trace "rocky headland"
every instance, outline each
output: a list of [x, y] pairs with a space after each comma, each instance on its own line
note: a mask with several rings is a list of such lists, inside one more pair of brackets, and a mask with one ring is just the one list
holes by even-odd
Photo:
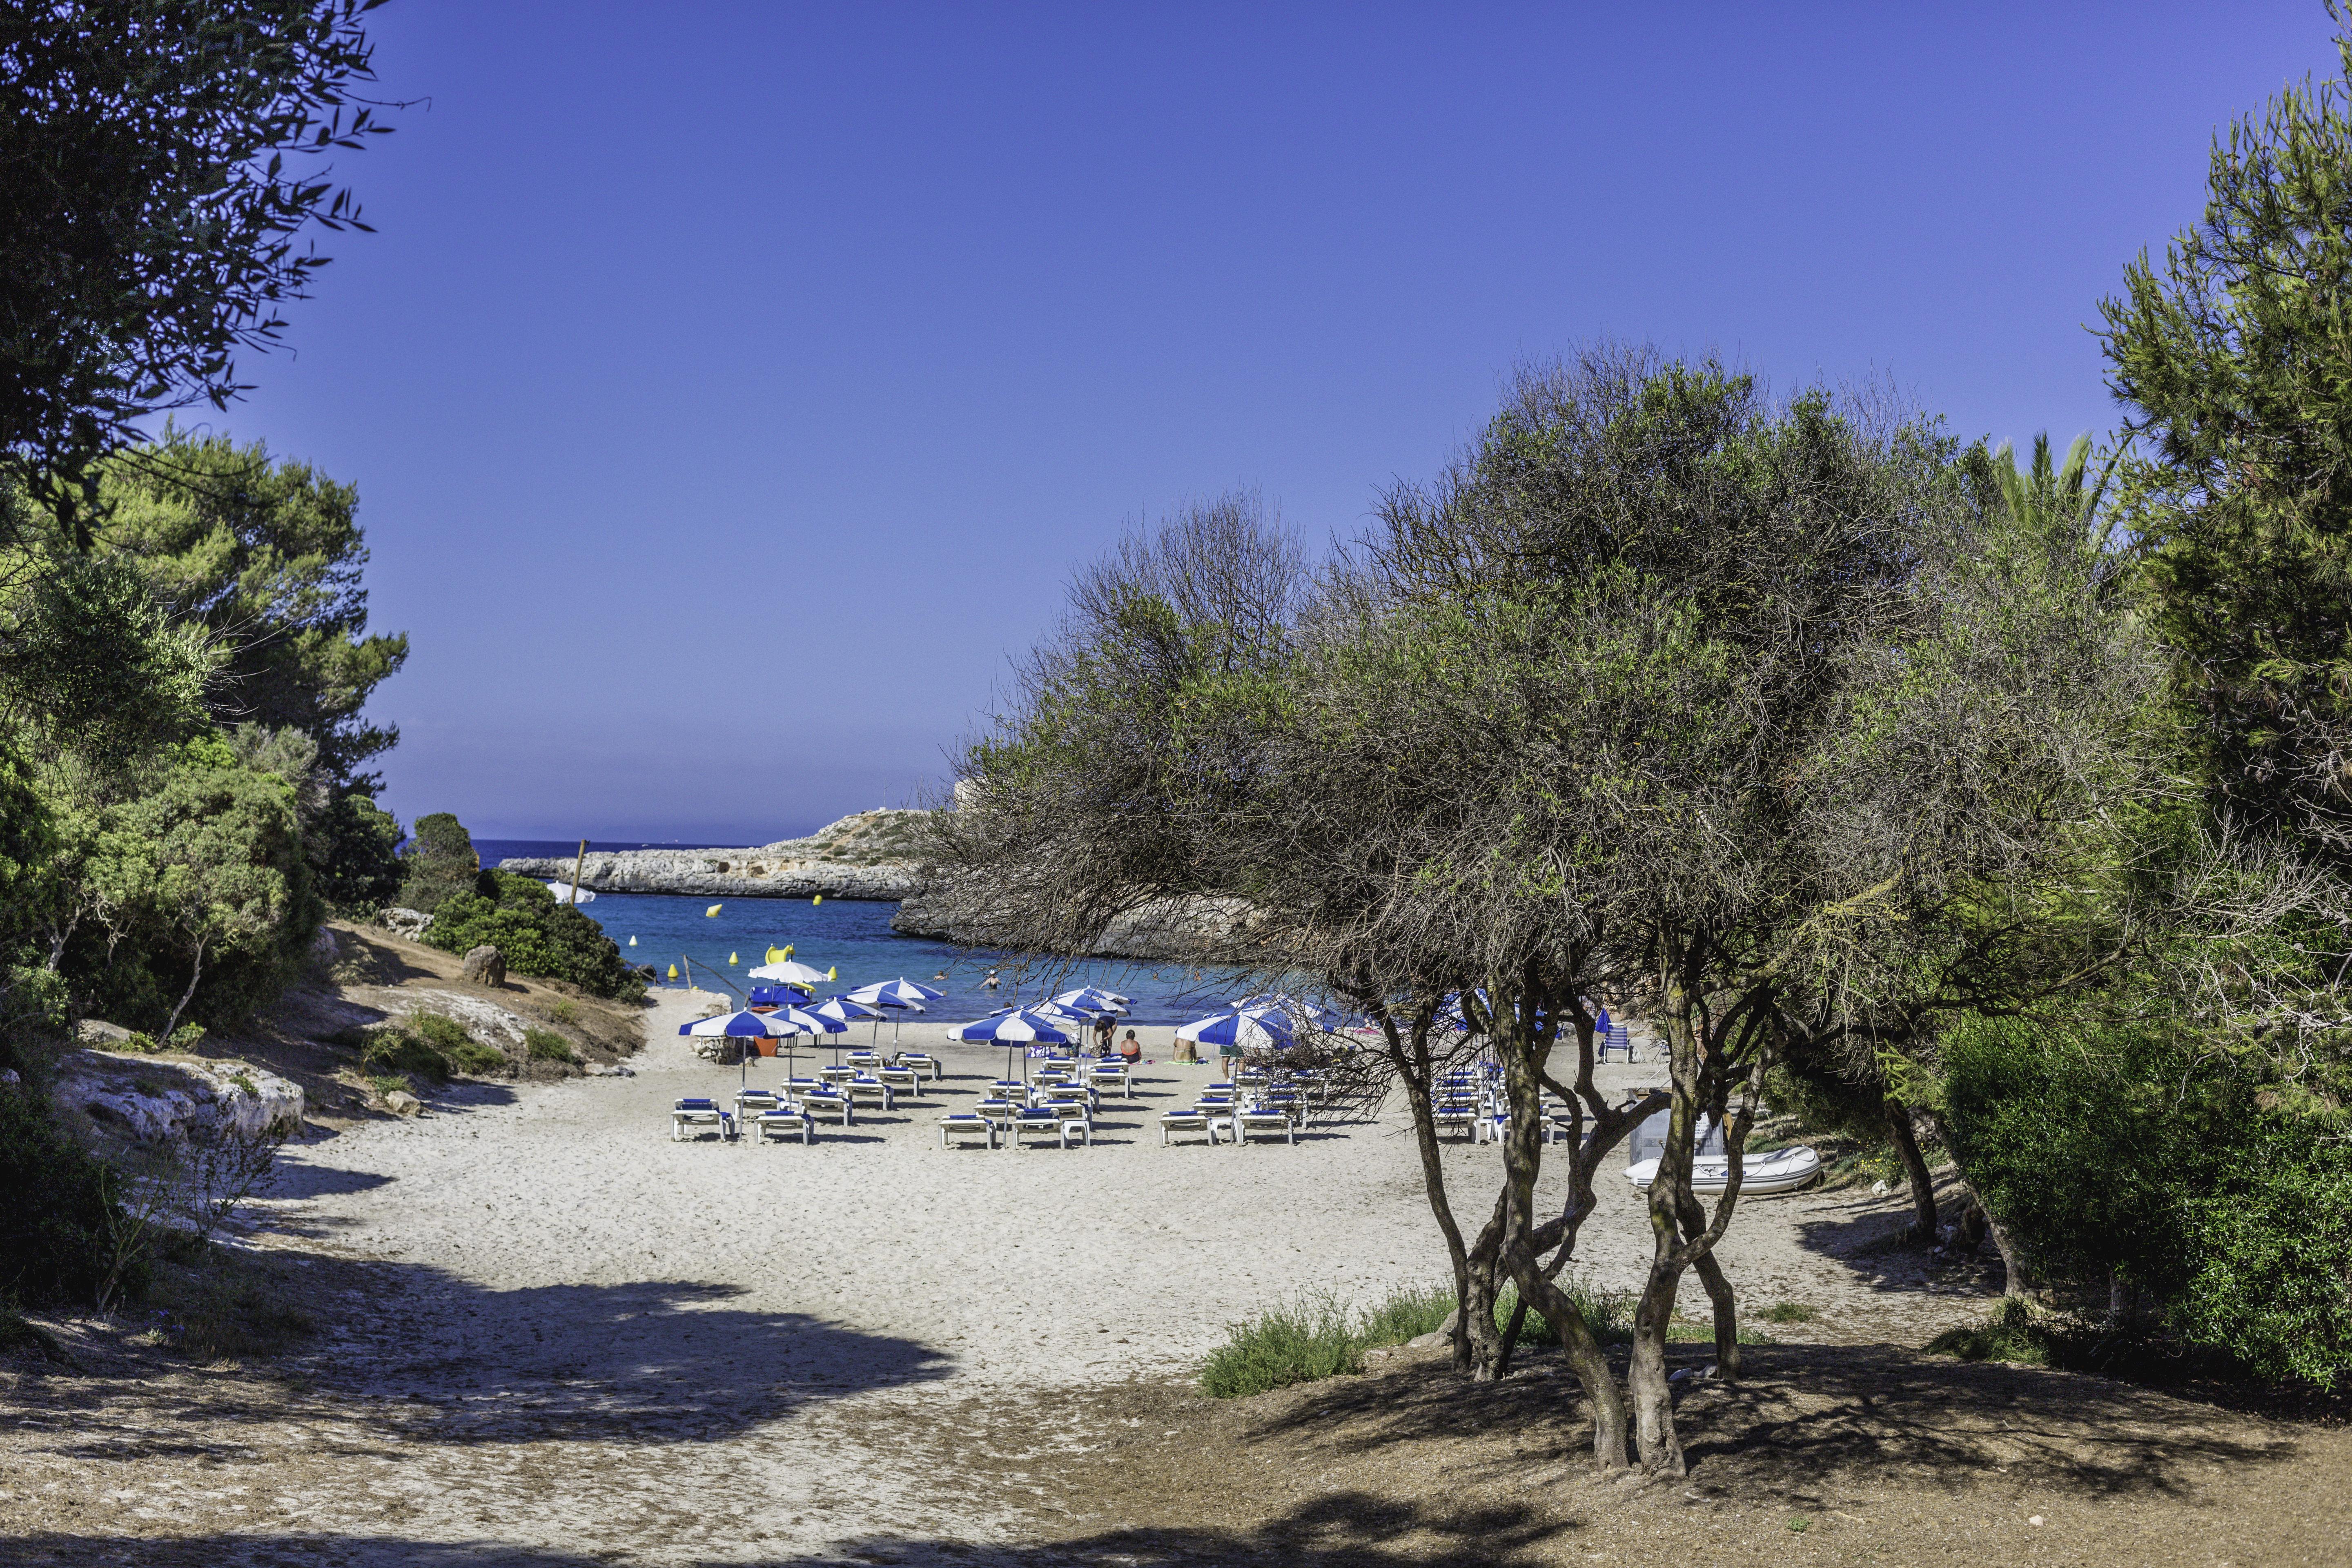
[[[929, 813], [880, 808], [847, 816], [806, 837], [739, 849], [590, 851], [580, 869], [581, 884], [590, 891], [687, 895], [713, 898], [831, 898], [899, 902], [891, 926], [903, 934], [982, 947], [1006, 945], [983, 890], [965, 892], [947, 885], [930, 870]], [[1248, 923], [1249, 908], [1237, 899], [1181, 898], [1156, 900], [1117, 920], [1086, 955], [1170, 962], [1205, 959], [1227, 945]], [[567, 882], [575, 871], [573, 858], [503, 859], [499, 870]]]
[[[739, 849], [650, 850], [588, 853], [580, 881], [590, 891], [677, 894], [723, 898], [835, 898], [893, 901], [906, 899], [922, 889], [929, 814], [917, 810], [880, 809], [844, 817], [806, 837]], [[498, 869], [535, 878], [569, 880], [575, 870], [573, 858], [515, 858], [500, 861]]]

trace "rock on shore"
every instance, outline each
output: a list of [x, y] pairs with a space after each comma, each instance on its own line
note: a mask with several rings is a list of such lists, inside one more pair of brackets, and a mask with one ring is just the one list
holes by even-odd
[[[928, 848], [928, 812], [884, 808], [844, 817], [808, 837], [738, 849], [653, 850], [589, 853], [581, 872], [581, 886], [592, 891], [683, 894], [720, 898], [815, 896], [888, 901], [905, 899], [922, 887], [921, 863]], [[572, 858], [508, 858], [497, 868], [530, 877], [569, 880], [575, 868]]]
[[[1154, 900], [1115, 920], [1084, 956], [1166, 961], [1214, 962], [1249, 926], [1253, 911], [1244, 900], [1228, 898], [1186, 897]], [[963, 900], [936, 887], [908, 896], [892, 921], [893, 929], [904, 934], [983, 947], [1002, 944], [1002, 933], [992, 923], [983, 900]]]

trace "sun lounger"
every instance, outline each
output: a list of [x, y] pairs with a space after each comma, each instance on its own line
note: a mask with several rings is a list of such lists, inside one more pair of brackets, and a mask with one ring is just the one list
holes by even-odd
[[848, 1097], [840, 1093], [821, 1091], [806, 1095], [798, 1102], [804, 1113], [814, 1119], [837, 1121], [845, 1128], [854, 1125], [854, 1107]]
[[820, 1067], [815, 1076], [823, 1082], [835, 1084], [846, 1081], [858, 1076], [859, 1068], [845, 1065]]
[[1441, 1101], [1432, 1110], [1434, 1131], [1441, 1136], [1450, 1130], [1458, 1131], [1471, 1140], [1475, 1141], [1479, 1108], [1474, 1103], [1466, 1100], [1450, 1100]]
[[1021, 1148], [1021, 1139], [1046, 1137], [1054, 1138], [1067, 1147], [1067, 1137], [1065, 1120], [1052, 1110], [1018, 1110], [1010, 1121], [1009, 1127], [1014, 1149]]
[[914, 1052], [899, 1052], [895, 1058], [895, 1066], [925, 1075], [936, 1081], [943, 1076], [943, 1068], [938, 1059], [927, 1053]]
[[894, 1092], [914, 1097], [920, 1097], [921, 1076], [911, 1068], [885, 1067], [877, 1069], [873, 1076], [879, 1081], [890, 1087]]
[[782, 1102], [780, 1096], [773, 1090], [762, 1089], [747, 1089], [738, 1092], [733, 1100], [735, 1114], [739, 1122], [745, 1122], [749, 1117], [778, 1108]]
[[1622, 1052], [1624, 1060], [1630, 1064], [1634, 1060], [1628, 1026], [1613, 1025], [1596, 1042], [1596, 1060], [1605, 1064], [1612, 1052]]
[[973, 1112], [962, 1111], [950, 1113], [942, 1117], [940, 1123], [942, 1146], [949, 1147], [952, 1139], [982, 1139], [992, 1150], [997, 1145], [997, 1125], [988, 1118]]
[[870, 1072], [885, 1064], [880, 1054], [869, 1047], [848, 1050], [845, 1058], [846, 1064], [857, 1068], [862, 1073]]
[[844, 1081], [835, 1086], [855, 1103], [879, 1103], [887, 1112], [895, 1110], [895, 1100], [890, 1086], [875, 1079], [859, 1078]]
[[1091, 1111], [1095, 1103], [1092, 1090], [1083, 1086], [1069, 1085], [1051, 1087], [1045, 1090], [1038, 1102], [1049, 1107], [1074, 1107]]
[[1237, 1146], [1252, 1135], [1270, 1136], [1279, 1134], [1287, 1142], [1295, 1144], [1297, 1127], [1287, 1113], [1279, 1110], [1244, 1110], [1235, 1113], [1233, 1119], [1233, 1132]]
[[1225, 1118], [1195, 1109], [1192, 1110], [1172, 1110], [1163, 1112], [1159, 1120], [1163, 1147], [1171, 1142], [1173, 1133], [1198, 1131], [1205, 1134], [1213, 1146], [1218, 1142], [1216, 1127]]
[[677, 1099], [673, 1109], [672, 1140], [677, 1142], [687, 1128], [710, 1127], [716, 1130], [722, 1142], [730, 1140], [733, 1134], [733, 1118], [730, 1113], [720, 1109], [715, 1100], [701, 1097]]
[[781, 1107], [763, 1111], [750, 1121], [756, 1142], [763, 1143], [772, 1138], [781, 1142], [797, 1133], [803, 1144], [813, 1144], [814, 1140], [814, 1122], [804, 1110], [797, 1107]]
[[1102, 1065], [1092, 1068], [1087, 1075], [1087, 1082], [1099, 1092], [1106, 1092], [1114, 1087], [1124, 1098], [1135, 1098], [1131, 1075], [1125, 1066]]

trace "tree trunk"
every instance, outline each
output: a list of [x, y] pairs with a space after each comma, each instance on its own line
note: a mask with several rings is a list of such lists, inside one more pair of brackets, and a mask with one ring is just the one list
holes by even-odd
[[1931, 1173], [1920, 1149], [1908, 1109], [1890, 1095], [1884, 1102], [1885, 1118], [1890, 1136], [1904, 1166], [1915, 1210], [1914, 1228], [1920, 1242], [1932, 1245], [1937, 1237], [1938, 1219]]
[[1727, 1381], [1737, 1381], [1744, 1372], [1743, 1352], [1738, 1341], [1736, 1300], [1733, 1289], [1711, 1249], [1698, 1258], [1694, 1266], [1711, 1301], [1717, 1358], [1717, 1376]]
[[1654, 1473], [1684, 1474], [1685, 1468], [1673, 1415], [1665, 1355], [1676, 1293], [1675, 1272], [1655, 1266], [1636, 1310], [1633, 1344], [1626, 1384], [1634, 1444], [1642, 1468]]
[[1495, 1318], [1499, 1285], [1496, 1254], [1500, 1239], [1500, 1225], [1492, 1223], [1465, 1259], [1465, 1288], [1460, 1293], [1454, 1335], [1454, 1366], [1478, 1383], [1496, 1382], [1506, 1371], [1502, 1338]]
[[167, 1019], [163, 1038], [158, 1044], [168, 1048], [181, 1015], [191, 1000], [199, 983], [205, 943], [199, 942], [194, 949], [190, 981]]

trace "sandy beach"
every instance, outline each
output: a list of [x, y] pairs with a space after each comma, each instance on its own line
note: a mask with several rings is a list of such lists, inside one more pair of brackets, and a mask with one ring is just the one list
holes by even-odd
[[[1143, 1561], [1101, 1542], [1133, 1519], [1237, 1509], [1235, 1456], [1320, 1442], [1307, 1470], [1246, 1471], [1256, 1492], [1319, 1518], [1344, 1488], [1378, 1475], [1407, 1411], [1456, 1408], [1464, 1396], [1427, 1352], [1398, 1358], [1399, 1372], [1221, 1405], [1192, 1389], [1198, 1362], [1233, 1320], [1309, 1292], [1359, 1303], [1447, 1276], [1402, 1112], [1314, 1127], [1297, 1144], [1161, 1146], [1153, 1118], [1210, 1079], [1213, 1068], [1169, 1063], [1169, 1031], [1149, 1029], [1137, 1100], [1107, 1101], [1092, 1148], [942, 1149], [936, 1123], [1003, 1070], [1003, 1050], [944, 1043], [938, 1022], [910, 1024], [900, 1043], [940, 1055], [950, 1075], [919, 1099], [803, 1145], [671, 1140], [667, 1110], [680, 1094], [730, 1094], [740, 1073], [700, 1058], [675, 1031], [713, 999], [657, 993], [633, 1076], [452, 1085], [420, 1119], [361, 1121], [288, 1150], [252, 1240], [310, 1281], [323, 1331], [295, 1372], [215, 1366], [56, 1386], [72, 1442], [47, 1441], [52, 1416], [26, 1416], [9, 1438], [0, 1506], [23, 1523], [0, 1562], [324, 1563], [418, 1568], [475, 1563]], [[1856, 1354], [1863, 1403], [1929, 1335], [1984, 1310], [1973, 1289], [1925, 1277], [1915, 1256], [1870, 1247], [1906, 1217], [1901, 1200], [1851, 1191], [1751, 1201], [1722, 1252], [1748, 1311], [1791, 1300], [1819, 1312], [1795, 1337]], [[1457, 1458], [1458, 1481], [1525, 1498], [1529, 1468], [1580, 1509], [1577, 1404], [1556, 1371], [1535, 1365], [1496, 1395], [1526, 1407], [1497, 1430], [1550, 1459]], [[1596, 1286], [1631, 1288], [1650, 1246], [1631, 1186], [1609, 1182], [1578, 1267]], [[1417, 1562], [1447, 1542], [1482, 1563], [1490, 1531], [1415, 1533], [1358, 1508], [1347, 1528]], [[1451, 1144], [1445, 1157], [1458, 1205], [1490, 1203], [1500, 1160], [1492, 1145]], [[1283, 1552], [1223, 1534], [1170, 1561]], [[1643, 1536], [1639, 1507], [1576, 1528]], [[1937, 1394], [1920, 1423], [1948, 1441], [1955, 1408]], [[1427, 1457], [1397, 1460], [1404, 1490], [1431, 1488]], [[1035, 1549], [1090, 1531], [1097, 1547], [1066, 1556]], [[1608, 1068], [1611, 1089], [1655, 1078], [1640, 1064]], [[1341, 1413], [1294, 1430], [1282, 1411], [1327, 1407]], [[1815, 1389], [1801, 1397], [1839, 1413], [1846, 1397]], [[1790, 1373], [1789, 1390], [1813, 1388], [1810, 1361]], [[2082, 1440], [2110, 1441], [2110, 1412]]]

